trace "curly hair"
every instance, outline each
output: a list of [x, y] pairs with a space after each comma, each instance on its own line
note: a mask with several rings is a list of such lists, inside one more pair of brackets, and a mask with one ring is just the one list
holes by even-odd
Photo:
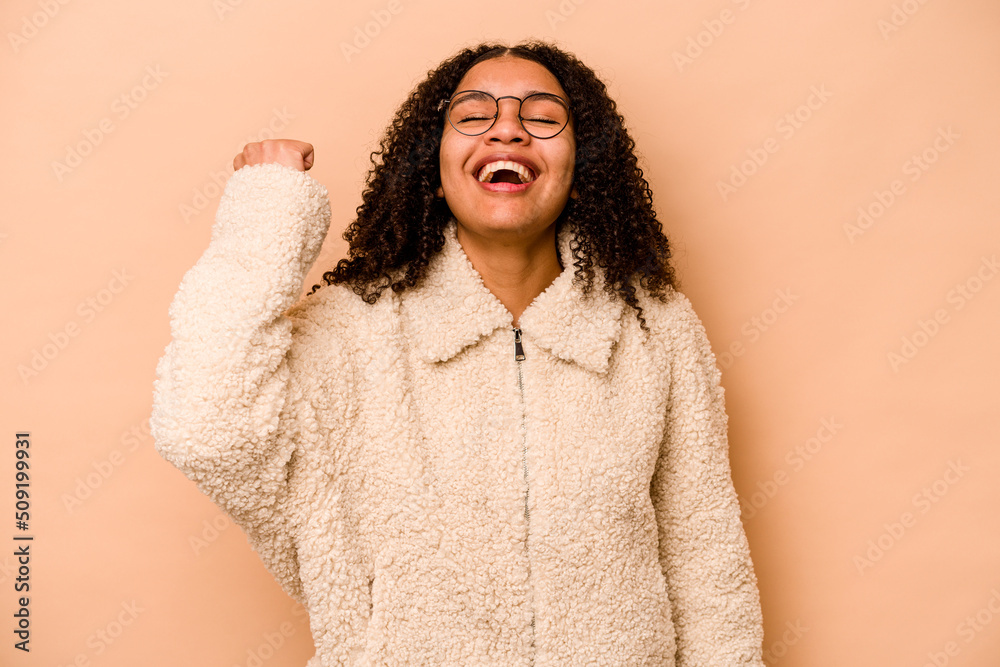
[[575, 56], [545, 42], [529, 41], [511, 47], [493, 42], [462, 50], [430, 72], [398, 109], [372, 158], [357, 216], [342, 235], [349, 245], [349, 256], [323, 275], [323, 283], [313, 286], [310, 295], [323, 285], [346, 284], [368, 303], [375, 303], [387, 287], [398, 293], [416, 285], [432, 257], [444, 248], [444, 226], [453, 217], [445, 200], [434, 195], [441, 183], [438, 156], [445, 119], [438, 103], [448, 98], [473, 64], [509, 55], [541, 64], [555, 76], [569, 97], [576, 148], [573, 183], [579, 196], [568, 201], [556, 224], [573, 223], [578, 239], [571, 247], [576, 269], [574, 277], [586, 295], [593, 289], [595, 264], [604, 271], [604, 290], [634, 308], [642, 330], [648, 330], [636, 294], [636, 283], [662, 302], [668, 289], [677, 287], [670, 247], [654, 211], [651, 191], [634, 152], [635, 144], [603, 81]]

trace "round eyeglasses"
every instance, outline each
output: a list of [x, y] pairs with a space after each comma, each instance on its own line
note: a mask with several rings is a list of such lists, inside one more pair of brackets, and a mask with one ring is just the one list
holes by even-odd
[[476, 90], [468, 90], [455, 93], [450, 99], [442, 100], [438, 108], [447, 108], [447, 118], [452, 127], [464, 135], [473, 136], [484, 134], [494, 125], [499, 115], [499, 99], [514, 99], [519, 101], [518, 119], [522, 127], [530, 136], [541, 139], [551, 138], [559, 134], [568, 124], [570, 114], [567, 102], [557, 95], [546, 93], [535, 93], [522, 99], [512, 96], [493, 97], [490, 93]]

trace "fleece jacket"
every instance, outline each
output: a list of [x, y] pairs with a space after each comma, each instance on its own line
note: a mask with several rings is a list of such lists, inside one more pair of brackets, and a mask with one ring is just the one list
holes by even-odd
[[316, 653], [307, 667], [427, 665], [761, 667], [763, 630], [758, 588], [729, 464], [724, 390], [704, 328], [685, 295], [671, 289], [665, 302], [637, 290], [649, 332], [642, 330], [633, 309], [605, 292], [599, 267], [589, 295], [573, 281], [572, 226], [563, 223], [556, 238], [563, 271], [524, 311], [518, 323], [483, 281], [458, 242], [454, 218], [444, 228], [445, 243], [416, 287], [368, 303], [346, 285], [327, 286], [302, 298], [303, 279], [318, 255], [331, 221], [327, 189], [307, 174], [277, 163], [239, 168], [225, 185], [208, 248], [184, 277], [169, 310], [172, 338], [157, 368], [151, 426], [156, 449], [234, 520], [281, 587], [308, 611]]

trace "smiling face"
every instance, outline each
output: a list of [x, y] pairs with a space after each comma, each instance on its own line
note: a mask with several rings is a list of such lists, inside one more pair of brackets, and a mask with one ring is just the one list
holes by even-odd
[[[500, 100], [499, 116], [489, 130], [477, 136], [463, 135], [445, 119], [439, 155], [442, 192], [459, 225], [469, 232], [486, 237], [514, 239], [535, 236], [554, 223], [562, 211], [571, 193], [574, 167], [575, 145], [572, 122], [555, 137], [539, 139], [528, 134], [517, 119], [518, 100], [508, 98]], [[470, 68], [453, 92], [472, 90], [486, 91], [496, 98], [507, 96], [523, 98], [536, 92], [552, 93], [568, 101], [568, 97], [553, 74], [540, 64], [511, 56], [485, 60]], [[503, 161], [516, 163], [503, 165]]]

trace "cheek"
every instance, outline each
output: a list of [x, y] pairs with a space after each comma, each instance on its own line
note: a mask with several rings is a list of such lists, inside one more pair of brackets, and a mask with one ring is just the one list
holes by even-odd
[[561, 171], [570, 177], [573, 175], [575, 163], [575, 143], [571, 140], [567, 140], [561, 145], [557, 154], [553, 156], [554, 163], [561, 165]]
[[447, 141], [443, 141], [439, 153], [439, 168], [442, 181], [456, 180], [461, 177], [463, 170], [463, 157], [458, 147]]
[[575, 169], [575, 153], [571, 150], [565, 155], [564, 155], [559, 163], [562, 167], [561, 170], [564, 177], [568, 180], [572, 180]]

